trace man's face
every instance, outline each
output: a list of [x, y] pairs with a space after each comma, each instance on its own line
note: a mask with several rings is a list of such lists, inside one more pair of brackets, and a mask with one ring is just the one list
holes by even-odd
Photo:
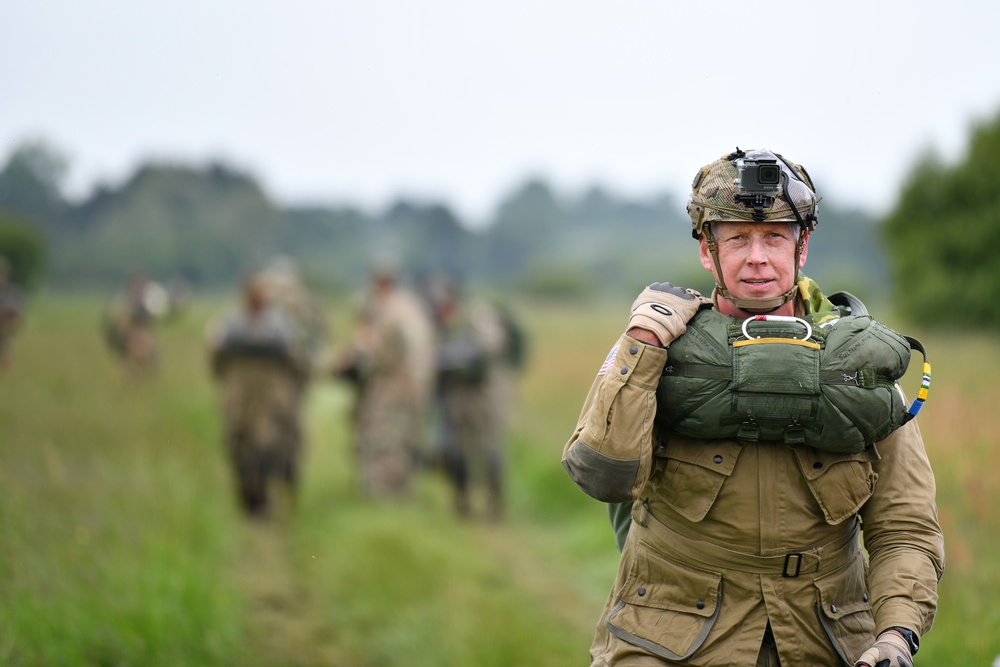
[[[724, 284], [736, 298], [761, 299], [779, 297], [793, 287], [798, 269], [805, 265], [808, 243], [808, 232], [801, 232], [806, 235], [798, 266], [794, 266], [798, 227], [789, 223], [760, 223], [720, 222], [714, 227]], [[704, 237], [700, 241], [700, 257], [703, 266], [719, 279], [716, 267]], [[720, 298], [719, 307], [722, 312], [735, 316], [746, 316], [730, 302]], [[795, 309], [790, 301], [780, 311]]]

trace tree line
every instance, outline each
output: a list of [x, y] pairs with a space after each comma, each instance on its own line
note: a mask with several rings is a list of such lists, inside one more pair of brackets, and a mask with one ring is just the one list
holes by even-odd
[[[269, 257], [285, 254], [297, 260], [311, 283], [333, 289], [353, 289], [364, 280], [374, 260], [389, 256], [412, 274], [443, 269], [476, 284], [564, 296], [607, 291], [632, 291], [651, 281], [668, 279], [706, 289], [711, 287], [695, 257], [683, 200], [666, 193], [640, 200], [628, 199], [595, 185], [575, 198], [558, 193], [543, 179], [531, 177], [501, 200], [485, 228], [472, 229], [444, 202], [395, 201], [377, 214], [349, 205], [278, 206], [253, 176], [219, 162], [204, 165], [149, 163], [140, 166], [120, 185], [98, 187], [79, 202], [68, 201], [61, 188], [66, 166], [56, 150], [41, 142], [16, 148], [0, 172], [0, 216], [29, 225], [44, 238], [47, 282], [57, 287], [106, 287], [119, 284], [132, 272], [143, 271], [156, 276], [176, 276], [199, 288], [227, 285]], [[823, 244], [810, 255], [810, 270], [853, 282], [884, 273], [883, 251], [869, 215], [859, 210], [844, 211], [831, 207], [822, 211]], [[864, 249], [853, 253], [850, 265], [827, 259], [847, 245]]]
[[[297, 260], [309, 283], [328, 290], [354, 290], [365, 281], [373, 262], [390, 257], [411, 275], [443, 269], [470, 283], [512, 292], [571, 297], [603, 292], [632, 293], [654, 280], [669, 280], [708, 291], [712, 283], [697, 261], [682, 193], [628, 199], [597, 184], [574, 196], [556, 191], [544, 178], [529, 178], [502, 197], [485, 226], [472, 229], [447, 203], [398, 199], [376, 213], [347, 203], [319, 205], [278, 205], [255, 176], [223, 163], [194, 164], [151, 162], [140, 165], [120, 184], [99, 186], [80, 200], [68, 199], [62, 185], [68, 166], [58, 150], [41, 141], [16, 146], [0, 170], [0, 248], [17, 246], [15, 264], [29, 262], [33, 253], [44, 259], [43, 281], [55, 288], [81, 287], [103, 289], [121, 284], [133, 272], [180, 278], [196, 288], [226, 287], [271, 257], [285, 255]], [[946, 165], [931, 152], [920, 159], [904, 184], [896, 207], [881, 221], [862, 209], [841, 206], [825, 198], [805, 271], [829, 291], [847, 289], [869, 300], [890, 296], [909, 311], [962, 298], [978, 323], [1000, 325], [1000, 313], [987, 298], [1000, 278], [1000, 255], [992, 242], [1000, 233], [1000, 150], [1000, 117], [974, 127], [967, 156], [959, 164]], [[39, 248], [28, 248], [32, 234], [39, 239]]]

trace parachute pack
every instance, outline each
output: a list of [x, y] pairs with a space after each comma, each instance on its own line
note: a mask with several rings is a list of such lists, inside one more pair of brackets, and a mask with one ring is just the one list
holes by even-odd
[[[658, 426], [689, 437], [736, 439], [750, 441], [781, 441], [839, 453], [857, 453], [878, 442], [915, 417], [926, 398], [930, 382], [930, 365], [921, 342], [891, 330], [868, 315], [860, 301], [845, 292], [830, 297], [840, 311], [813, 318], [760, 315], [741, 321], [713, 310], [701, 310], [688, 324], [686, 333], [670, 345], [666, 364], [658, 388]], [[917, 399], [909, 406], [897, 381], [905, 374], [913, 349], [924, 356], [923, 377]]]

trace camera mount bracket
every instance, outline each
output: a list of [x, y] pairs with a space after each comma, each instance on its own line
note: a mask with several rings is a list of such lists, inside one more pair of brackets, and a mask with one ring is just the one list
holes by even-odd
[[769, 208], [773, 205], [774, 197], [761, 194], [747, 193], [749, 194], [735, 194], [734, 199], [735, 203], [742, 203], [748, 208], [753, 208], [752, 219], [757, 222], [761, 222], [765, 221], [765, 216], [764, 209]]

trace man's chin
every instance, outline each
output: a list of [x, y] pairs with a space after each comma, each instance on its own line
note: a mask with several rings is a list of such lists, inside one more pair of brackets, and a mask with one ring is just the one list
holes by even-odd
[[[784, 293], [776, 294], [770, 292], [763, 294], [733, 294], [732, 300], [719, 296], [720, 310], [735, 317], [750, 317], [755, 315], [773, 313], [783, 307], [787, 302], [781, 303]], [[755, 304], [759, 304], [759, 308], [755, 308]], [[736, 305], [738, 300], [741, 305]], [[725, 302], [725, 307], [721, 304]]]
[[734, 298], [751, 301], [761, 301], [761, 302], [782, 297], [784, 293], [782, 292], [775, 293], [772, 289], [766, 292], [756, 292], [737, 294], [733, 294]]

